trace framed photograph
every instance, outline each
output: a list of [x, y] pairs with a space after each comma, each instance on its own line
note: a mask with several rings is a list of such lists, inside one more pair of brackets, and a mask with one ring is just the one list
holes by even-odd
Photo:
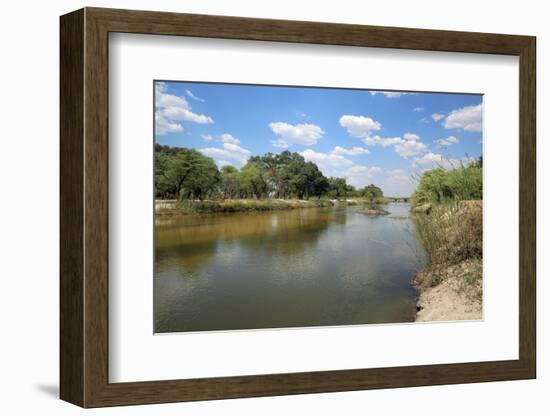
[[535, 146], [535, 37], [91, 8], [61, 16], [61, 213], [60, 398], [83, 407], [93, 407], [526, 379], [536, 377], [535, 288], [536, 209]]

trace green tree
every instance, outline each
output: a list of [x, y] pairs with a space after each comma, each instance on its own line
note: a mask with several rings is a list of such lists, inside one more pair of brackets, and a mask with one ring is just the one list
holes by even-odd
[[239, 177], [240, 173], [238, 169], [230, 165], [226, 165], [221, 168], [221, 179], [220, 188], [223, 198], [235, 198], [239, 196]]
[[370, 206], [374, 206], [380, 198], [383, 198], [383, 193], [381, 189], [375, 185], [374, 184], [370, 184], [370, 185], [364, 187], [361, 191], [361, 196], [369, 201]]
[[216, 192], [216, 186], [219, 181], [219, 172], [216, 165], [212, 159], [193, 149], [181, 148], [174, 154], [163, 152], [159, 152], [157, 159], [156, 174], [156, 192], [165, 197], [169, 196], [184, 199], [192, 199], [196, 198], [203, 199], [208, 196], [214, 196]]
[[341, 199], [347, 197], [347, 186], [345, 178], [334, 178], [332, 177], [328, 179], [329, 186], [328, 189], [328, 197], [335, 199]]
[[261, 170], [257, 164], [248, 162], [239, 172], [239, 191], [242, 197], [247, 198], [252, 198], [250, 197], [258, 198], [267, 197], [269, 186]]

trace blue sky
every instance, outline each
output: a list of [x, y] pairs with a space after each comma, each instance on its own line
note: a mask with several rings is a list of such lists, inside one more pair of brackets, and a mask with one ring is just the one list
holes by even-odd
[[448, 167], [482, 154], [482, 95], [402, 92], [327, 88], [315, 88], [155, 81], [155, 141], [164, 145], [194, 148], [213, 158], [219, 166], [230, 164], [238, 168], [243, 166], [249, 156], [287, 150], [300, 153], [306, 160], [315, 162], [326, 176], [345, 177], [353, 186], [360, 187], [373, 183], [381, 187], [387, 196], [408, 196], [415, 187], [414, 178], [424, 170], [437, 166]]

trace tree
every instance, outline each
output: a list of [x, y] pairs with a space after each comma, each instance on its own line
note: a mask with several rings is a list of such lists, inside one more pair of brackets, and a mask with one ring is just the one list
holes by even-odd
[[268, 184], [261, 170], [257, 164], [248, 162], [240, 171], [239, 176], [239, 190], [241, 197], [248, 198], [252, 197], [257, 198], [268, 197]]
[[193, 149], [181, 148], [173, 155], [162, 151], [158, 154], [156, 170], [156, 192], [162, 194], [164, 197], [169, 196], [184, 199], [203, 198], [214, 195], [216, 191], [216, 186], [219, 181], [219, 172], [216, 165], [212, 159]]
[[339, 199], [343, 198], [347, 196], [346, 181], [344, 178], [335, 178], [331, 177], [328, 181], [329, 182], [328, 197], [335, 199]]
[[374, 206], [379, 199], [383, 197], [383, 193], [381, 189], [375, 185], [374, 184], [370, 184], [362, 189], [361, 192], [361, 196], [369, 201], [370, 206]]
[[234, 198], [239, 196], [239, 170], [233, 166], [229, 165], [221, 167], [221, 183], [220, 185], [223, 198]]

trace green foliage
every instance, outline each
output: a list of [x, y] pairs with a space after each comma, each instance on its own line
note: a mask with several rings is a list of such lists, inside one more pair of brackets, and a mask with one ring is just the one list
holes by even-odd
[[441, 167], [424, 172], [420, 178], [416, 189], [412, 197], [414, 204], [427, 203], [440, 203], [448, 201], [467, 200], [475, 200], [482, 199], [483, 188], [482, 185], [482, 161], [481, 157], [467, 166], [461, 165], [451, 169], [447, 170]]
[[374, 206], [379, 200], [383, 198], [383, 193], [381, 189], [373, 184], [371, 184], [361, 189], [360, 193], [363, 198], [367, 199], [371, 206]]
[[328, 196], [333, 199], [341, 199], [346, 197], [348, 192], [347, 184], [345, 179], [341, 178], [335, 178], [331, 177], [328, 181], [329, 186], [328, 187]]
[[342, 178], [326, 178], [315, 163], [306, 161], [300, 154], [287, 151], [278, 154], [268, 153], [262, 156], [252, 156], [240, 170], [232, 166], [223, 166], [219, 171], [212, 159], [193, 149], [164, 146], [155, 144], [155, 192], [157, 198], [190, 200], [195, 199], [259, 199], [266, 198], [289, 199], [305, 199], [326, 197], [340, 199], [349, 196], [363, 196]]
[[176, 198], [185, 199], [196, 198], [201, 199], [213, 196], [220, 178], [218, 169], [212, 159], [193, 149], [182, 148], [175, 151], [171, 148], [161, 146], [156, 148], [155, 157], [155, 188], [156, 196], [164, 198]]

